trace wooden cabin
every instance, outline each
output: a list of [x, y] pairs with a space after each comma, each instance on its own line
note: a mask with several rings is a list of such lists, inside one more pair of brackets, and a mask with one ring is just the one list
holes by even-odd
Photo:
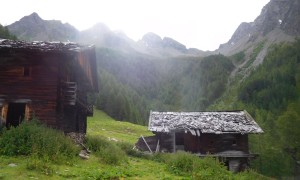
[[51, 127], [59, 129], [67, 133], [71, 132], [86, 133], [87, 116], [91, 116], [93, 112], [93, 108], [87, 101], [87, 97], [88, 93], [98, 92], [98, 88], [95, 50], [93, 46], [83, 46], [73, 43], [49, 42], [34, 42], [16, 41], [0, 39], [0, 112], [2, 124], [8, 128], [12, 126], [17, 126], [23, 121], [28, 121], [34, 116], [40, 121]]
[[140, 138], [136, 145], [139, 150], [157, 152], [175, 152], [179, 150], [187, 151], [195, 154], [201, 157], [210, 156], [217, 157], [226, 164], [229, 170], [236, 172], [240, 171], [248, 167], [250, 158], [253, 158], [257, 155], [250, 153], [248, 143], [248, 134], [252, 134], [263, 133], [263, 131], [249, 114], [245, 111], [228, 111], [224, 112], [151, 112], [150, 115], [148, 129], [156, 135], [151, 137]]

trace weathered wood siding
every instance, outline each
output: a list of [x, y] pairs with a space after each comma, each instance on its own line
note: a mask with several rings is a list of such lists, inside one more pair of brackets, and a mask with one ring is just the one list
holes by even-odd
[[[158, 141], [157, 136], [147, 136], [149, 137], [144, 137], [144, 139], [141, 137], [140, 137], [135, 145], [139, 150], [144, 151], [150, 151], [149, 148], [150, 148], [152, 152], [155, 152], [156, 151], [157, 143]], [[147, 145], [145, 144], [147, 143]], [[146, 140], [146, 143], [145, 142]]]
[[14, 126], [19, 124], [22, 118], [28, 119], [34, 115], [41, 121], [48, 125], [62, 130], [66, 132], [86, 132], [87, 113], [90, 108], [87, 103], [87, 93], [98, 91], [96, 56], [94, 47], [86, 47], [73, 43], [39, 42], [30, 42], [20, 41], [2, 40], [0, 43], [0, 109], [1, 117], [8, 121], [7, 126], [9, 127], [12, 121]]
[[[94, 90], [92, 82], [93, 78], [91, 77], [93, 74], [92, 72], [94, 67], [91, 66], [91, 60], [88, 52], [81, 52], [77, 54], [79, 56], [73, 56], [67, 57], [61, 64], [59, 68], [59, 80], [58, 85], [59, 89], [58, 96], [57, 94], [58, 99], [57, 103], [58, 105], [59, 127], [65, 131], [63, 132], [75, 132], [86, 133], [87, 121], [87, 93]], [[69, 105], [65, 103], [63, 92], [64, 84], [66, 82], [75, 82], [77, 86], [76, 95], [76, 105]]]
[[222, 134], [218, 135], [214, 134], [201, 134], [201, 136], [194, 136], [189, 133], [177, 132], [174, 137], [174, 133], [157, 133], [156, 135], [160, 142], [160, 150], [164, 150], [169, 152], [173, 152], [178, 150], [182, 150], [194, 153], [208, 154], [207, 153], [213, 154], [226, 151], [239, 151], [243, 152], [247, 154], [249, 153], [248, 144], [248, 136], [239, 134]]
[[186, 151], [189, 151], [195, 153], [199, 153], [203, 154], [210, 153], [212, 154], [227, 151], [241, 151], [247, 153], [248, 153], [248, 137], [247, 135], [235, 134], [219, 134], [221, 135], [213, 134], [201, 134], [201, 136], [200, 137], [191, 135], [192, 134], [188, 133], [184, 135], [184, 146]]
[[[57, 122], [56, 110], [58, 83], [58, 65], [57, 56], [52, 56], [47, 53], [47, 57], [40, 55], [30, 56], [16, 53], [9, 57], [0, 57], [2, 62], [3, 61], [7, 60], [7, 63], [0, 64], [0, 95], [6, 95], [6, 99], [8, 102], [20, 99], [29, 99], [32, 101], [28, 104], [28, 108], [27, 110], [30, 116], [34, 115], [47, 124], [47, 125], [56, 127], [57, 125], [56, 120]], [[29, 68], [29, 76], [24, 76], [24, 67]]]
[[90, 49], [88, 49], [78, 54], [78, 65], [82, 68], [80, 68], [83, 72], [84, 76], [81, 76], [86, 78], [86, 82], [87, 80], [89, 85], [90, 86], [89, 91], [94, 90], [98, 90], [97, 74], [97, 70], [96, 68], [97, 66], [96, 61], [96, 57], [94, 48]]
[[160, 141], [160, 151], [167, 152], [174, 152], [176, 151], [175, 147], [176, 149], [175, 142], [175, 133], [157, 133], [158, 138]]

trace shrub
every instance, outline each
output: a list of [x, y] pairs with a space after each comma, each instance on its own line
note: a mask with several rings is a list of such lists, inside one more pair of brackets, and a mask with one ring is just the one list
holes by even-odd
[[194, 155], [181, 151], [180, 151], [175, 154], [169, 157], [166, 161], [166, 162], [168, 165], [169, 170], [174, 173], [179, 175], [183, 175], [190, 174], [193, 172], [193, 168], [194, 160], [196, 158]]
[[167, 164], [167, 169], [172, 173], [178, 175], [192, 177], [192, 179], [233, 179], [233, 174], [229, 171], [217, 160], [213, 158], [208, 157], [204, 158], [200, 158], [192, 154], [186, 152], [180, 151], [177, 152], [173, 154], [169, 153], [164, 154], [160, 153], [153, 156], [154, 160]]
[[95, 152], [96, 156], [100, 158], [100, 160], [104, 162], [104, 163], [117, 165], [127, 161], [127, 157], [125, 152], [118, 146], [114, 143], [109, 141], [105, 138], [101, 136], [88, 136], [87, 138], [86, 145], [88, 148], [94, 152]]
[[64, 136], [62, 132], [46, 127], [36, 121], [32, 121], [28, 122], [24, 122], [15, 128], [13, 127], [9, 130], [4, 130], [0, 138], [0, 154], [9, 156], [26, 155], [33, 155], [47, 162], [50, 161], [57, 163], [64, 162], [66, 163], [74, 160], [79, 151], [79, 150], [72, 141], [72, 140]]
[[193, 173], [193, 177], [196, 179], [233, 179], [233, 177], [234, 177], [232, 172], [228, 171], [226, 167], [216, 159], [211, 157], [206, 157], [201, 159], [199, 158], [195, 159], [193, 165], [194, 172]]

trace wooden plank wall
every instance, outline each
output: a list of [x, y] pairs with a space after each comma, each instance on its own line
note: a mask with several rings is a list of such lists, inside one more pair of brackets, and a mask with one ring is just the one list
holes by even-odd
[[169, 152], [174, 152], [177, 151], [173, 148], [175, 148], [175, 136], [174, 138], [175, 134], [173, 133], [157, 133], [158, 138], [160, 141], [160, 151]]
[[79, 53], [78, 54], [78, 63], [86, 78], [90, 86], [90, 89], [88, 89], [89, 91], [96, 90], [96, 91], [98, 90], [97, 75], [97, 66], [96, 61], [95, 52], [94, 48], [90, 49], [86, 49], [86, 50]]
[[[35, 116], [41, 121], [52, 127], [60, 129], [66, 132], [86, 132], [86, 123], [87, 119], [86, 110], [81, 106], [77, 105], [72, 107], [64, 105], [62, 91], [62, 83], [69, 81], [78, 83], [78, 98], [82, 100], [86, 103], [87, 93], [97, 89], [97, 81], [96, 62], [94, 49], [89, 49], [84, 52], [77, 53], [45, 52], [26, 50], [6, 50], [0, 49], [0, 95], [4, 95], [6, 100], [6, 105], [14, 100], [23, 99], [31, 100], [26, 107], [26, 112], [30, 117]], [[24, 67], [29, 68], [29, 75], [24, 77]]]
[[[248, 135], [234, 134], [201, 134], [200, 138], [199, 136], [194, 136], [190, 133], [184, 133], [180, 132], [175, 134], [175, 143], [174, 140], [173, 133], [157, 133], [158, 140], [160, 138], [161, 149], [164, 149], [169, 152], [174, 152], [174, 142], [175, 144], [176, 150], [183, 150], [194, 153], [199, 153], [203, 154], [212, 153], [212, 154], [221, 152], [226, 151], [241, 151], [245, 153], [249, 153], [248, 144]], [[182, 145], [184, 146], [182, 149]]]
[[[199, 152], [204, 154], [208, 152], [211, 153], [216, 153], [226, 151], [241, 151], [247, 153], [249, 152], [248, 145], [248, 136], [247, 134], [243, 135], [239, 134], [200, 134], [202, 135], [198, 138], [200, 140], [196, 141], [198, 145], [198, 146], [196, 150]], [[193, 135], [188, 135], [191, 136]]]
[[[87, 88], [92, 88], [91, 84], [88, 86], [86, 85], [89, 80], [84, 72], [86, 68], [91, 68], [89, 64], [89, 60], [87, 59], [88, 55], [82, 57], [81, 53], [77, 53], [78, 57], [74, 56], [66, 56], [61, 64], [59, 68], [60, 79], [58, 85], [59, 89], [57, 97], [59, 98], [57, 102], [59, 111], [58, 116], [59, 116], [58, 121], [59, 126], [63, 131], [67, 133], [72, 132], [86, 133], [87, 123], [87, 118], [86, 109], [85, 105], [87, 104], [87, 92], [92, 91]], [[68, 105], [63, 103], [64, 101], [62, 93], [64, 85], [62, 85], [66, 82], [74, 82], [77, 84], [76, 101], [76, 105]], [[82, 61], [82, 64], [77, 63]]]
[[[148, 147], [149, 146], [152, 152], [155, 152], [157, 145], [157, 140], [158, 142], [157, 136], [147, 136], [149, 137], [145, 137], [144, 136], [145, 142], [142, 137], [140, 137], [135, 145], [139, 150], [144, 151], [150, 151]], [[148, 146], [146, 145], [145, 140], [147, 142]]]
[[[0, 64], [0, 95], [6, 95], [7, 102], [19, 99], [30, 99], [31, 103], [28, 106], [27, 112], [32, 116], [35, 115], [38, 119], [50, 126], [57, 127], [56, 119], [57, 121], [56, 112], [57, 93], [58, 75], [58, 63], [57, 59], [58, 57], [47, 54], [47, 56], [37, 55], [27, 55], [15, 53], [10, 56], [12, 57], [4, 57], [0, 55], [0, 60], [2, 61], [8, 58], [8, 64]], [[24, 67], [29, 67], [29, 76], [23, 76], [24, 72]]]

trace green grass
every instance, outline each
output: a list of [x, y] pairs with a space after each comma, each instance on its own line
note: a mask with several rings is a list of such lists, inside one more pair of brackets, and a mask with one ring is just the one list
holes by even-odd
[[128, 142], [129, 143], [134, 144], [141, 135], [145, 136], [149, 136], [153, 135], [149, 130], [148, 132], [147, 127], [134, 124], [128, 122], [116, 121], [109, 116], [105, 113], [101, 111], [95, 110], [94, 112], [94, 116], [89, 118], [88, 119], [88, 126], [87, 135], [92, 136], [99, 135], [104, 136], [111, 139], [113, 138], [117, 140], [118, 141]]
[[[95, 110], [94, 117], [88, 119], [88, 136], [87, 145], [92, 147], [92, 154], [88, 160], [83, 160], [78, 157], [71, 163], [59, 163], [52, 161], [45, 162], [44, 160], [34, 156], [29, 155], [25, 156], [8, 156], [0, 155], [0, 180], [5, 179], [144, 179], [200, 179], [268, 179], [254, 172], [247, 172], [235, 175], [227, 171], [214, 160], [201, 160], [187, 153], [171, 154], [160, 155], [152, 157], [148, 156], [143, 156], [140, 158], [126, 155], [125, 153], [130, 149], [141, 135], [147, 136], [151, 134], [146, 127], [124, 122], [115, 121], [103, 112]], [[119, 161], [113, 162], [105, 160], [102, 153], [112, 154], [119, 153], [125, 158], [116, 157]], [[118, 142], [110, 141], [111, 138], [116, 138]], [[16, 167], [8, 166], [15, 163]], [[100, 136], [102, 138], [95, 138]], [[127, 149], [124, 149], [125, 145]]]
[[[98, 157], [98, 153], [94, 151], [88, 160], [81, 160], [78, 156], [74, 163], [70, 164], [58, 164], [54, 162], [45, 162], [38, 158], [29, 156], [8, 156], [0, 155], [0, 180], [5, 179], [86, 179], [118, 179], [122, 177], [129, 179], [182, 179], [183, 177], [174, 175], [166, 170], [166, 164], [150, 160], [133, 157], [127, 157], [127, 160], [116, 164], [112, 163], [112, 166], [104, 160]], [[102, 136], [108, 140], [113, 138], [120, 142], [133, 145], [141, 135], [147, 136], [153, 134], [148, 131], [146, 127], [125, 122], [116, 121], [104, 113], [105, 112], [94, 110], [95, 116], [88, 119], [88, 126], [87, 135], [93, 137], [98, 136]], [[16, 166], [12, 167], [8, 164], [15, 164]], [[115, 147], [113, 143], [109, 146]]]

